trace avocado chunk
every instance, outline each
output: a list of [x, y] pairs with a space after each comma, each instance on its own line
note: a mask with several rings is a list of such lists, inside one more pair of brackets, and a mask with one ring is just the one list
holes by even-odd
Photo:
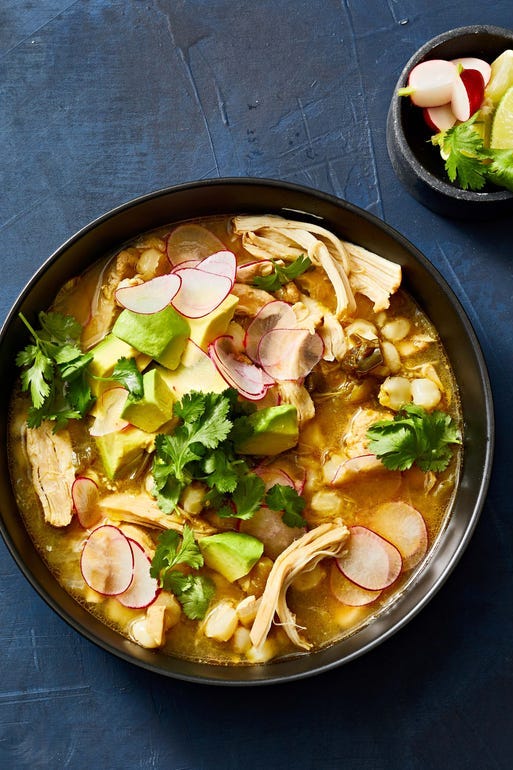
[[99, 396], [105, 387], [112, 387], [112, 383], [106, 384], [100, 380], [96, 380], [95, 377], [108, 377], [112, 375], [115, 366], [121, 358], [134, 358], [138, 368], [142, 371], [148, 364], [152, 360], [150, 356], [140, 353], [133, 347], [112, 334], [109, 334], [95, 346], [91, 350], [93, 357], [89, 365], [89, 371], [92, 376], [90, 384], [94, 396]]
[[160, 370], [168, 385], [172, 390], [177, 400], [181, 400], [186, 393], [193, 391], [221, 393], [228, 388], [228, 384], [218, 372], [213, 362], [206, 353], [199, 348], [196, 344], [189, 340], [186, 347], [180, 365], [173, 371], [162, 368]]
[[152, 449], [154, 442], [154, 436], [142, 431], [135, 427], [129, 426], [122, 430], [95, 437], [96, 444], [104, 467], [105, 472], [109, 479], [114, 479], [122, 469], [127, 469], [132, 464], [142, 459], [143, 453]]
[[260, 540], [244, 533], [228, 531], [205, 537], [199, 540], [199, 546], [206, 565], [226, 578], [229, 582], [233, 582], [249, 573], [252, 568], [262, 555], [264, 546]]
[[167, 368], [175, 369], [178, 365], [190, 332], [189, 323], [169, 304], [162, 310], [155, 313], [147, 314], [136, 313], [127, 309], [123, 310], [116, 320], [112, 331], [114, 335], [133, 347], [141, 353], [147, 354]]
[[233, 317], [235, 309], [239, 301], [237, 296], [230, 294], [221, 302], [219, 306], [205, 316], [195, 319], [189, 319], [190, 329], [190, 339], [194, 342], [202, 349], [206, 351], [209, 343], [219, 336], [226, 333], [229, 324]]
[[143, 395], [141, 399], [136, 399], [129, 395], [122, 413], [122, 417], [135, 426], [149, 433], [156, 431], [173, 417], [173, 408], [176, 398], [160, 372], [157, 368], [153, 368], [143, 374]]
[[259, 410], [249, 415], [248, 420], [253, 430], [253, 434], [239, 443], [234, 447], [239, 454], [265, 455], [275, 455], [292, 448], [297, 444], [299, 433], [297, 410], [295, 406], [288, 404], [284, 404]]

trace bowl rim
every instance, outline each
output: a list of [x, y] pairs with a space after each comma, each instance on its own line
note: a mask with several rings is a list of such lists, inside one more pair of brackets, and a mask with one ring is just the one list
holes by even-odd
[[456, 199], [462, 203], [486, 203], [490, 204], [513, 200], [513, 191], [497, 189], [484, 191], [465, 190], [430, 172], [417, 158], [413, 152], [404, 130], [402, 118], [402, 98], [397, 95], [398, 89], [406, 85], [409, 74], [412, 68], [428, 57], [432, 50], [442, 44], [460, 37], [469, 37], [481, 34], [494, 35], [498, 37], [507, 37], [513, 43], [513, 31], [508, 29], [491, 25], [481, 25], [477, 24], [455, 28], [442, 33], [425, 42], [409, 59], [402, 70], [394, 88], [393, 94], [390, 106], [390, 116], [393, 126], [399, 137], [395, 142], [395, 146], [400, 145], [399, 151], [413, 174], [419, 177], [424, 184], [441, 195], [451, 199]]
[[[491, 387], [485, 361], [479, 342], [467, 315], [452, 289], [438, 271], [420, 251], [400, 233], [370, 212], [330, 194], [308, 187], [275, 179], [244, 177], [227, 177], [188, 182], [160, 189], [137, 197], [113, 208], [90, 222], [64, 242], [35, 272], [15, 301], [0, 330], [0, 351], [16, 319], [21, 306], [47, 272], [67, 251], [100, 226], [138, 207], [169, 197], [197, 190], [213, 191], [217, 188], [266, 191], [271, 190], [304, 198], [306, 203], [316, 201], [364, 221], [395, 243], [428, 273], [446, 297], [464, 331], [466, 343], [471, 347], [482, 392], [486, 436], [479, 485], [471, 513], [466, 520], [463, 536], [457, 537], [454, 532], [446, 531], [433, 546], [431, 556], [418, 574], [407, 585], [410, 590], [401, 592], [402, 603], [394, 600], [391, 612], [380, 614], [363, 628], [374, 627], [378, 631], [362, 644], [341, 657], [325, 654], [343, 643], [339, 642], [305, 656], [249, 666], [220, 666], [189, 662], [166, 656], [178, 666], [175, 670], [165, 670], [154, 656], [116, 633], [116, 640], [105, 638], [105, 626], [82, 607], [81, 611], [87, 615], [87, 626], [76, 617], [80, 604], [63, 589], [37, 554], [52, 580], [52, 594], [27, 565], [27, 554], [19, 546], [4, 520], [4, 502], [0, 493], [0, 531], [10, 553], [22, 573], [44, 601], [71, 627], [97, 646], [132, 664], [161, 675], [196, 683], [236, 686], [271, 684], [298, 680], [331, 670], [355, 659], [379, 645], [406, 625], [435, 595], [449, 576], [466, 548], [479, 519], [489, 486], [492, 465], [495, 428]], [[316, 219], [316, 214], [308, 211], [308, 206], [300, 211], [282, 206], [282, 212], [300, 213]], [[450, 551], [443, 567], [437, 570], [434, 556]], [[415, 586], [422, 588], [427, 583], [428, 587], [414, 603], [411, 599]], [[386, 620], [398, 614], [398, 618], [387, 627]], [[306, 658], [309, 665], [298, 667], [297, 662]], [[181, 220], [170, 217], [169, 224], [177, 224]], [[405, 611], [398, 613], [396, 607], [404, 604]], [[22, 523], [25, 540], [29, 534]], [[226, 215], [233, 212], [224, 206]], [[405, 603], [404, 593], [411, 597]], [[140, 657], [135, 657], [135, 646]]]

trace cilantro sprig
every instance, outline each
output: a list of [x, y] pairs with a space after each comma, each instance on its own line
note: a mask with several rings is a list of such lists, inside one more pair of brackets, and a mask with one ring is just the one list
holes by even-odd
[[16, 355], [16, 364], [22, 369], [21, 376], [22, 389], [29, 392], [32, 401], [27, 420], [29, 427], [38, 427], [44, 419], [56, 421], [56, 429], [65, 425], [69, 419], [79, 419], [84, 416], [94, 400], [86, 376], [86, 370], [93, 354], [82, 352], [78, 343], [81, 332], [81, 326], [73, 317], [54, 312], [40, 312], [38, 316], [40, 328], [36, 330], [21, 312], [19, 317], [31, 334], [32, 342]]
[[452, 456], [452, 444], [461, 444], [460, 432], [450, 415], [438, 410], [428, 412], [421, 407], [410, 404], [402, 407], [391, 420], [378, 421], [367, 430], [367, 437], [370, 451], [378, 457], [388, 470], [407, 470], [415, 463], [423, 471], [442, 471], [446, 469]]
[[255, 287], [271, 292], [277, 291], [282, 286], [298, 277], [306, 271], [312, 264], [311, 260], [305, 255], [301, 255], [290, 264], [282, 265], [278, 264], [275, 260], [271, 260], [273, 267], [272, 271], [267, 276], [257, 276], [253, 278], [252, 283]]
[[158, 580], [160, 585], [164, 590], [172, 592], [181, 604], [187, 617], [194, 620], [203, 618], [207, 610], [215, 591], [214, 583], [206, 576], [199, 574], [187, 574], [177, 568], [182, 565], [194, 570], [200, 569], [205, 564], [191, 527], [184, 525], [182, 537], [175, 530], [167, 530], [159, 535], [156, 550], [150, 566], [150, 575]]
[[118, 383], [128, 391], [132, 400], [140, 400], [144, 394], [143, 378], [141, 373], [134, 358], [121, 357], [116, 364], [111, 375], [107, 377], [100, 377], [90, 373], [90, 376], [97, 381], [112, 382]]
[[431, 139], [433, 144], [439, 146], [441, 154], [445, 161], [445, 168], [451, 182], [457, 182], [462, 189], [481, 190], [488, 181], [513, 191], [513, 150], [495, 150], [485, 146], [483, 139], [475, 126], [478, 115], [477, 113], [468, 120], [452, 127], [435, 135]]

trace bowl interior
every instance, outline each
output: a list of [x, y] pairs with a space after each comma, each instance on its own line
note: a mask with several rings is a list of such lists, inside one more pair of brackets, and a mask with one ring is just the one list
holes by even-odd
[[[398, 233], [368, 213], [336, 198], [304, 188], [270, 180], [228, 179], [189, 184], [157, 192], [122, 206], [88, 226], [60, 248], [35, 275], [11, 310], [0, 335], [0, 364], [4, 373], [0, 385], [3, 405], [8, 404], [16, 373], [12, 363], [16, 352], [24, 343], [24, 331], [17, 315], [21, 311], [29, 315], [47, 307], [57, 287], [100, 257], [139, 233], [164, 225], [200, 216], [236, 213], [274, 213], [316, 221], [337, 233], [402, 265], [405, 287], [416, 299], [437, 327], [452, 363], [460, 392], [465, 424], [464, 461], [461, 480], [449, 524], [436, 546], [429, 561], [412, 579], [405, 594], [375, 620], [344, 640], [318, 652], [275, 663], [248, 667], [218, 667], [191, 663], [142, 648], [121, 637], [92, 616], [63, 590], [46, 567], [25, 530], [14, 499], [5, 451], [1, 459], [0, 488], [1, 530], [5, 540], [20, 569], [46, 602], [73, 627], [91, 641], [124, 659], [161, 674], [199, 682], [226, 684], [266, 683], [300, 678], [346, 662], [378, 644], [405, 624], [429, 599], [441, 585], [459, 558], [471, 535], [484, 501], [491, 468], [493, 436], [492, 399], [485, 365], [476, 337], [459, 303], [446, 283], [423, 255]], [[5, 406], [0, 413], [0, 428], [3, 445], [7, 442], [7, 410]]]

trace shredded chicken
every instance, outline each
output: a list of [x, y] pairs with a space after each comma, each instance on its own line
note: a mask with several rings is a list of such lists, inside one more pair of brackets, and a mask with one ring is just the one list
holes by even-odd
[[28, 458], [30, 463], [33, 483], [36, 493], [42, 504], [45, 522], [58, 527], [66, 526], [71, 522], [73, 511], [73, 504], [71, 494], [71, 489], [75, 476], [72, 442], [68, 431], [64, 429], [54, 433], [52, 424], [45, 420], [38, 428], [26, 428], [25, 437], [25, 444]]
[[[159, 508], [155, 499], [149, 495], [144, 493], [135, 494], [125, 493], [114, 493], [103, 497], [100, 501], [100, 506], [112, 519], [122, 522], [127, 522], [160, 529], [173, 529], [181, 533], [183, 529], [185, 516], [183, 509], [177, 509], [179, 513], [166, 514]], [[204, 535], [216, 532], [214, 528], [198, 517], [190, 518], [192, 527], [197, 535]]]
[[304, 386], [294, 381], [284, 381], [277, 384], [277, 389], [281, 398], [281, 403], [291, 404], [296, 407], [298, 419], [299, 427], [315, 416], [315, 407], [310, 395]]
[[242, 315], [252, 317], [256, 315], [262, 307], [274, 300], [274, 297], [266, 291], [241, 283], [235, 283], [231, 293], [240, 299], [235, 309], [235, 315]]
[[378, 312], [387, 309], [390, 305], [390, 296], [400, 287], [402, 276], [402, 270], [400, 265], [385, 259], [355, 244], [345, 243], [350, 259], [350, 283], [354, 292], [364, 294], [374, 303], [374, 311]]
[[268, 636], [275, 614], [277, 614], [287, 636], [298, 647], [308, 650], [312, 647], [311, 643], [300, 636], [295, 617], [287, 605], [286, 598], [287, 589], [295, 578], [304, 570], [315, 567], [320, 560], [327, 557], [335, 557], [341, 554], [349, 534], [347, 527], [340, 522], [320, 524], [295, 541], [277, 557], [270, 574], [250, 633], [252, 644], [258, 648]]

